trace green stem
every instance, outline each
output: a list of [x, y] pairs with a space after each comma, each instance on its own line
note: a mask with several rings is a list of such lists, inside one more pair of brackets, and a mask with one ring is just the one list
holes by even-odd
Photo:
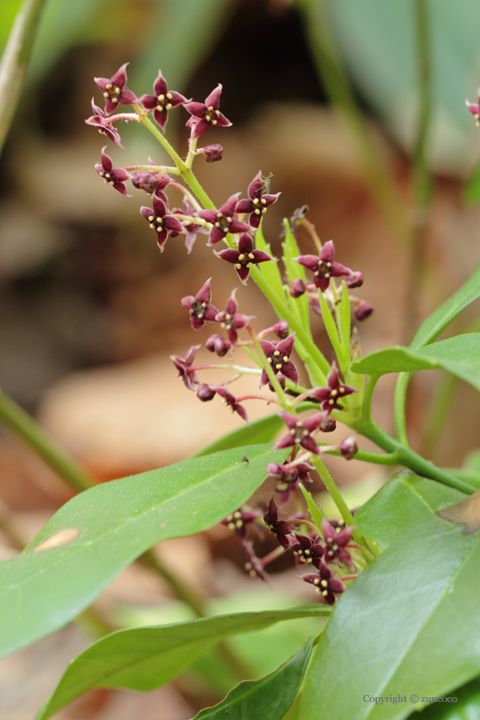
[[[353, 459], [364, 462], [387, 466], [395, 466], [400, 464], [400, 457], [398, 452], [383, 454], [371, 451], [358, 450]], [[341, 451], [335, 450], [323, 450], [321, 447], [323, 453], [329, 455], [342, 457]]]
[[407, 447], [409, 446], [406, 424], [406, 401], [409, 382], [411, 374], [405, 372], [400, 374], [396, 385], [394, 397], [394, 419], [397, 438], [401, 443]]
[[38, 32], [43, 11], [47, 0], [25, 0], [18, 12], [0, 63], [0, 153], [6, 139], [20, 98], [28, 65]]
[[0, 420], [28, 445], [55, 471], [60, 475], [75, 492], [81, 492], [95, 485], [93, 478], [71, 457], [60, 448], [48, 434], [18, 405], [0, 389]]

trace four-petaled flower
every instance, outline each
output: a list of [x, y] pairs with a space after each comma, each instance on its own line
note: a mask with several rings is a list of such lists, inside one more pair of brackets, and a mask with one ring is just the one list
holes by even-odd
[[199, 330], [204, 327], [206, 322], [214, 322], [218, 313], [218, 309], [211, 304], [211, 278], [209, 278], [195, 296], [189, 296], [181, 299], [181, 305], [189, 311], [191, 324], [194, 330]]
[[208, 130], [211, 126], [228, 127], [233, 124], [219, 111], [220, 97], [223, 85], [219, 84], [210, 94], [205, 100], [205, 103], [195, 102], [190, 102], [184, 106], [192, 116], [187, 122], [187, 126], [191, 131], [191, 138], [194, 139], [199, 137]]
[[[297, 384], [299, 378], [297, 370], [293, 362], [289, 359], [293, 348], [295, 333], [291, 333], [287, 338], [281, 341], [269, 341], [261, 340], [260, 343], [264, 353], [275, 374], [280, 374]], [[260, 380], [260, 388], [269, 382], [269, 378], [265, 369], [263, 368]]]
[[311, 436], [312, 431], [319, 429], [322, 424], [328, 417], [328, 412], [318, 413], [308, 418], [301, 420], [287, 412], [282, 412], [280, 415], [289, 428], [289, 432], [285, 437], [278, 441], [274, 447], [277, 449], [281, 449], [293, 446], [300, 445], [310, 452], [319, 454], [319, 449], [315, 441]]
[[227, 406], [231, 408], [232, 412], [237, 412], [248, 425], [248, 419], [247, 414], [244, 407], [238, 403], [234, 395], [229, 392], [225, 387], [220, 385], [215, 387], [216, 392], [223, 398], [224, 402]]
[[154, 94], [146, 94], [139, 98], [146, 110], [154, 110], [153, 114], [156, 121], [164, 133], [168, 117], [168, 111], [172, 108], [179, 106], [190, 101], [178, 92], [168, 90], [166, 81], [160, 70], [154, 84]]
[[178, 376], [181, 377], [186, 387], [191, 390], [195, 390], [195, 385], [198, 384], [198, 379], [192, 366], [196, 353], [201, 346], [197, 345], [195, 346], [191, 346], [182, 357], [171, 354], [170, 358], [178, 371]]
[[111, 114], [118, 108], [118, 104], [131, 105], [139, 102], [135, 94], [126, 88], [127, 77], [126, 68], [129, 63], [125, 63], [111, 78], [94, 78], [95, 82], [101, 90], [105, 100], [105, 111], [107, 115]]
[[323, 518], [321, 526], [325, 542], [324, 554], [324, 558], [327, 563], [338, 561], [343, 562], [354, 573], [355, 567], [350, 554], [346, 547], [351, 541], [354, 527], [345, 527], [338, 532], [336, 528], [332, 526], [326, 518]]
[[237, 203], [239, 192], [229, 198], [218, 210], [201, 210], [196, 214], [201, 218], [212, 224], [212, 227], [209, 238], [208, 246], [211, 246], [222, 240], [228, 233], [240, 233], [247, 232], [251, 230], [250, 226], [240, 221], [234, 217], [235, 207]]
[[215, 321], [221, 324], [221, 327], [227, 330], [229, 340], [232, 346], [235, 346], [238, 340], [238, 335], [237, 330], [246, 326], [253, 316], [247, 316], [237, 313], [236, 312], [238, 306], [235, 298], [236, 288], [232, 292], [230, 297], [224, 310], [216, 315]]
[[271, 194], [263, 194], [264, 181], [260, 170], [248, 187], [248, 200], [240, 200], [236, 207], [236, 213], [250, 213], [249, 223], [253, 228], [258, 228], [263, 214], [265, 213], [268, 207], [276, 201], [281, 193]]
[[127, 188], [124, 182], [130, 178], [130, 174], [122, 168], [114, 169], [111, 158], [105, 153], [106, 146], [102, 149], [101, 156], [101, 163], [96, 163], [95, 168], [98, 174], [103, 177], [105, 182], [111, 185], [122, 194], [127, 195]]
[[323, 247], [319, 256], [310, 255], [300, 256], [294, 259], [300, 264], [314, 272], [314, 285], [323, 292], [328, 288], [330, 282], [330, 278], [334, 277], [349, 276], [353, 273], [350, 269], [334, 261], [335, 248], [332, 241], [328, 241]]
[[282, 505], [288, 498], [291, 491], [298, 488], [300, 482], [312, 482], [309, 473], [314, 470], [314, 466], [304, 462], [298, 463], [285, 463], [282, 465], [278, 463], [270, 463], [267, 467], [267, 474], [276, 481], [276, 491], [281, 493], [280, 501]]
[[343, 406], [339, 404], [339, 400], [343, 397], [359, 391], [351, 386], [342, 385], [339, 380], [339, 368], [334, 360], [327, 376], [327, 380], [328, 388], [316, 388], [309, 392], [309, 398], [313, 398], [321, 402], [322, 410], [329, 411], [336, 409], [342, 410]]
[[245, 568], [251, 578], [258, 577], [262, 580], [266, 582], [266, 576], [262, 564], [260, 560], [255, 553], [252, 544], [248, 541], [246, 541], [242, 544], [244, 545], [247, 557], [247, 561], [245, 564]]
[[318, 567], [320, 561], [324, 554], [324, 546], [321, 544], [319, 536], [314, 532], [309, 535], [295, 534], [296, 541], [291, 548], [298, 559], [299, 563], [311, 563], [316, 567]]
[[252, 511], [242, 510], [241, 508], [228, 516], [220, 522], [229, 529], [235, 531], [242, 541], [247, 539], [247, 533], [246, 526], [262, 516], [258, 511]]
[[157, 243], [162, 253], [169, 232], [178, 233], [183, 233], [183, 224], [173, 215], [167, 215], [167, 204], [155, 192], [152, 196], [153, 210], [144, 206], [140, 208], [141, 215], [149, 222], [150, 227], [156, 231], [157, 235]]
[[345, 584], [340, 580], [332, 577], [332, 573], [328, 567], [321, 561], [319, 563], [318, 574], [309, 574], [302, 576], [303, 580], [316, 586], [316, 592], [322, 596], [329, 605], [334, 605], [336, 600], [336, 596], [344, 592], [346, 588]]
[[92, 108], [94, 115], [86, 119], [85, 123], [90, 125], [98, 129], [99, 133], [106, 136], [120, 148], [124, 149], [121, 143], [120, 133], [109, 123], [105, 113], [102, 109], [95, 105], [93, 98], [92, 100]]
[[272, 497], [270, 501], [268, 509], [263, 518], [266, 525], [269, 530], [277, 539], [284, 549], [288, 549], [290, 545], [290, 540], [287, 536], [295, 532], [295, 527], [290, 522], [278, 519], [278, 509]]
[[227, 261], [233, 264], [240, 280], [245, 284], [249, 276], [251, 267], [259, 263], [274, 260], [269, 254], [263, 251], [253, 249], [253, 240], [247, 233], [243, 233], [238, 240], [237, 249], [227, 249], [220, 252], [214, 252], [218, 257]]

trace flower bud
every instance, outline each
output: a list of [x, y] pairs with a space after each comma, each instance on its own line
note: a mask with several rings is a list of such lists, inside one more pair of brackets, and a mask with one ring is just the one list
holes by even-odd
[[269, 476], [278, 481], [283, 480], [286, 474], [284, 470], [284, 466], [278, 463], [269, 463], [266, 469]]
[[292, 282], [289, 290], [290, 294], [293, 298], [297, 298], [302, 296], [306, 290], [306, 285], [299, 277]]
[[373, 313], [374, 309], [372, 305], [365, 301], [361, 301], [355, 309], [354, 313], [357, 321], [362, 321], [366, 319]]
[[326, 433], [331, 432], [333, 432], [336, 428], [336, 423], [335, 419], [329, 416], [324, 419], [319, 426], [319, 430]]
[[345, 282], [346, 282], [347, 287], [352, 288], [360, 287], [364, 281], [363, 274], [360, 272], [353, 272], [350, 276], [346, 278]]
[[206, 349], [211, 352], [215, 352], [219, 357], [224, 357], [232, 345], [218, 334], [214, 334], [208, 338], [205, 344]]
[[289, 325], [287, 321], [282, 319], [277, 322], [273, 327], [273, 331], [280, 339], [284, 339], [288, 337], [289, 331]]
[[201, 383], [197, 389], [197, 397], [203, 402], [207, 402], [213, 399], [216, 393], [213, 387], [205, 383]]
[[224, 150], [220, 144], [214, 144], [204, 147], [204, 154], [206, 162], [211, 163], [219, 161], [223, 158], [223, 154]]
[[343, 457], [348, 460], [352, 459], [358, 451], [358, 447], [354, 436], [348, 436], [341, 442], [339, 446], [339, 450]]

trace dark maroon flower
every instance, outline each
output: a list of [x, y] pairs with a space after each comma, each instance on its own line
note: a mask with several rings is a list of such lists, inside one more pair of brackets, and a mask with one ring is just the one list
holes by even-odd
[[309, 392], [309, 398], [315, 399], [321, 402], [322, 409], [329, 412], [333, 409], [343, 410], [343, 406], [339, 404], [339, 400], [344, 397], [353, 393], [358, 392], [358, 390], [349, 386], [340, 384], [339, 377], [339, 368], [334, 360], [327, 376], [327, 380], [328, 388], [315, 388]]
[[[185, 246], [187, 249], [187, 254], [190, 254], [195, 243], [198, 233], [209, 235], [209, 230], [203, 226], [197, 224], [193, 221], [191, 222], [183, 221], [183, 230], [185, 234]], [[184, 209], [174, 208], [172, 211], [173, 214], [186, 215], [190, 217], [194, 217], [196, 211], [193, 205], [185, 195], [183, 198]]]
[[[146, 171], [137, 171], [132, 173], [131, 181], [135, 188], [143, 190], [149, 194], [155, 193], [167, 204], [167, 199], [163, 191], [173, 179], [166, 175], [159, 175], [158, 173]], [[149, 158], [148, 165], [155, 165], [155, 163]]]
[[178, 92], [168, 90], [166, 82], [160, 70], [154, 84], [154, 94], [148, 94], [144, 95], [139, 99], [147, 110], [154, 110], [154, 118], [164, 133], [168, 117], [168, 112], [170, 109], [189, 102], [190, 100], [186, 98]]
[[332, 578], [332, 573], [328, 567], [322, 562], [320, 560], [318, 571], [318, 573], [313, 574], [309, 574], [302, 576], [303, 580], [316, 586], [316, 592], [321, 595], [326, 602], [330, 605], [334, 605], [336, 600], [336, 596], [344, 592], [346, 588], [345, 584], [340, 580]]
[[314, 285], [323, 292], [328, 288], [330, 281], [332, 277], [348, 276], [352, 275], [352, 271], [348, 268], [338, 263], [333, 260], [335, 252], [333, 241], [328, 241], [323, 247], [319, 256], [307, 255], [294, 258], [298, 263], [306, 267], [314, 273]]
[[215, 397], [216, 391], [214, 387], [205, 383], [201, 383], [197, 389], [197, 396], [202, 402], [206, 402], [211, 401]]
[[313, 532], [309, 535], [295, 534], [296, 542], [291, 547], [291, 548], [298, 559], [299, 563], [312, 563], [317, 567], [324, 554], [324, 547], [320, 541], [319, 536]]
[[263, 215], [271, 204], [275, 203], [281, 193], [271, 194], [263, 194], [264, 186], [264, 180], [260, 170], [248, 187], [248, 200], [240, 200], [237, 205], [236, 210], [237, 213], [250, 213], [249, 222], [252, 227], [258, 228]]
[[277, 321], [273, 327], [273, 332], [282, 340], [287, 338], [289, 333], [289, 326], [288, 321], [282, 319]]
[[479, 89], [478, 96], [478, 103], [470, 103], [467, 99], [466, 101], [466, 105], [470, 112], [471, 112], [475, 119], [477, 127], [478, 126], [480, 126], [480, 91]]
[[243, 406], [237, 402], [236, 398], [223, 386], [216, 386], [215, 389], [218, 394], [222, 397], [226, 405], [231, 408], [232, 412], [237, 412], [248, 425], [248, 419], [247, 414]]
[[213, 144], [207, 146], [203, 148], [206, 162], [211, 163], [219, 161], [223, 158], [223, 154], [224, 150], [220, 144]]
[[268, 475], [277, 481], [277, 491], [282, 492], [289, 486], [299, 481], [304, 482], [312, 482], [309, 473], [314, 470], [314, 466], [304, 462], [295, 464], [294, 462], [281, 464], [277, 463], [270, 463], [267, 467], [267, 471]]
[[122, 168], [114, 169], [111, 158], [105, 153], [106, 146], [102, 149], [101, 156], [101, 163], [96, 163], [95, 168], [97, 172], [104, 180], [107, 184], [112, 184], [114, 188], [122, 194], [127, 195], [127, 189], [125, 183], [130, 177], [130, 174]]
[[294, 533], [295, 527], [290, 522], [278, 519], [278, 510], [273, 498], [270, 501], [268, 510], [263, 518], [266, 525], [269, 530], [278, 540], [284, 549], [288, 549], [290, 545], [290, 540], [287, 535]]
[[[260, 342], [264, 353], [275, 374], [279, 373], [296, 383], [298, 382], [298, 372], [293, 362], [289, 359], [293, 348], [295, 333], [291, 333], [287, 338], [281, 341], [270, 341], [261, 340]], [[260, 388], [269, 382], [268, 374], [265, 369], [262, 369], [262, 373], [260, 381]]]
[[246, 541], [243, 543], [245, 548], [247, 557], [247, 561], [245, 564], [245, 568], [251, 578], [258, 577], [262, 580], [266, 582], [266, 576], [262, 565], [260, 559], [256, 555], [254, 551], [253, 547], [250, 542]]
[[230, 342], [226, 340], [218, 334], [213, 334], [206, 340], [205, 346], [210, 352], [214, 352], [220, 357], [224, 357], [231, 348]]
[[196, 353], [201, 346], [197, 345], [189, 348], [182, 358], [173, 354], [170, 357], [178, 371], [178, 376], [181, 377], [186, 387], [191, 390], [196, 390], [195, 385], [198, 384], [198, 380], [195, 371], [192, 366]]
[[239, 192], [229, 198], [226, 203], [217, 210], [201, 210], [196, 214], [201, 218], [212, 224], [208, 245], [211, 246], [222, 240], [228, 233], [236, 233], [247, 232], [251, 230], [250, 226], [234, 218], [235, 207], [237, 203]]
[[246, 526], [262, 516], [258, 511], [245, 511], [240, 508], [236, 511], [228, 516], [220, 522], [229, 529], [235, 531], [242, 541], [247, 538], [247, 531]]
[[195, 330], [199, 330], [204, 327], [206, 322], [214, 322], [219, 310], [211, 304], [211, 278], [209, 278], [195, 296], [189, 296], [181, 299], [181, 305], [189, 311], [192, 328]]
[[208, 130], [211, 126], [226, 127], [233, 125], [219, 110], [220, 98], [223, 85], [219, 84], [205, 100], [205, 103], [191, 102], [185, 105], [186, 109], [192, 116], [187, 123], [187, 127], [191, 130], [191, 138], [194, 139], [199, 137]]
[[183, 233], [183, 225], [175, 216], [167, 214], [167, 206], [163, 199], [155, 193], [152, 196], [153, 210], [143, 205], [140, 209], [141, 214], [149, 223], [150, 227], [156, 231], [157, 235], [157, 243], [162, 253], [166, 240], [169, 233]]
[[322, 424], [328, 416], [328, 412], [318, 413], [309, 418], [307, 418], [302, 421], [297, 417], [283, 411], [280, 416], [286, 423], [289, 429], [288, 435], [278, 441], [274, 447], [278, 449], [300, 445], [310, 452], [319, 454], [319, 449], [315, 441], [311, 436], [312, 432], [320, 428]]
[[105, 111], [107, 116], [117, 110], [119, 104], [132, 105], [139, 102], [135, 94], [126, 88], [127, 77], [126, 68], [129, 63], [125, 63], [110, 79], [106, 78], [94, 78], [95, 82], [101, 90], [105, 100]]
[[353, 272], [345, 281], [348, 288], [354, 288], [362, 286], [364, 281], [363, 274], [359, 272]]
[[236, 288], [232, 293], [223, 312], [218, 313], [215, 318], [215, 321], [221, 324], [221, 327], [227, 330], [229, 340], [232, 346], [235, 346], [238, 340], [238, 335], [237, 330], [246, 326], [253, 316], [247, 316], [237, 313], [237, 303], [235, 298]]
[[263, 251], [253, 249], [253, 241], [250, 235], [243, 233], [238, 240], [237, 249], [228, 249], [214, 253], [220, 258], [234, 264], [239, 279], [245, 284], [249, 276], [251, 267], [262, 262], [274, 260], [270, 255]]
[[329, 522], [325, 517], [321, 524], [323, 534], [325, 542], [324, 559], [326, 563], [338, 562], [342, 562], [353, 572], [356, 570], [350, 554], [346, 547], [351, 541], [354, 527], [345, 527], [338, 532]]
[[120, 136], [117, 130], [109, 123], [103, 110], [95, 105], [93, 98], [92, 101], [92, 108], [94, 115], [85, 120], [85, 123], [90, 125], [98, 129], [99, 133], [106, 136], [119, 147], [123, 149]]
[[296, 298], [301, 297], [306, 291], [306, 285], [300, 278], [296, 278], [291, 284], [289, 290], [291, 297]]
[[365, 320], [373, 313], [374, 309], [372, 305], [365, 301], [360, 301], [356, 306], [354, 312], [356, 319], [360, 322]]
[[357, 452], [358, 452], [358, 448], [355, 436], [348, 436], [342, 440], [339, 446], [339, 450], [341, 454], [345, 459], [349, 460], [353, 459]]

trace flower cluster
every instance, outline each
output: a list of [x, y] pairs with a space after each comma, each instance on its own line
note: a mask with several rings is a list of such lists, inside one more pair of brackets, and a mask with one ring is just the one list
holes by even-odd
[[[269, 207], [278, 201], [280, 193], [270, 193], [270, 180], [258, 172], [248, 186], [245, 199], [238, 191], [215, 208], [192, 172], [194, 158], [203, 155], [207, 163], [222, 160], [223, 148], [217, 143], [197, 148], [199, 139], [214, 128], [226, 128], [232, 124], [220, 110], [222, 87], [219, 83], [202, 104], [170, 89], [160, 70], [153, 84], [153, 93], [137, 96], [127, 86], [127, 63], [111, 77], [94, 79], [104, 98], [104, 110], [92, 102], [93, 115], [85, 121], [118, 146], [122, 148], [117, 122], [137, 122], [148, 129], [172, 158], [174, 166], [158, 165], [150, 157], [145, 164], [116, 168], [104, 147], [95, 168], [100, 177], [121, 194], [128, 196], [127, 183], [150, 197], [139, 211], [154, 233], [161, 253], [170, 238], [183, 237], [189, 255], [200, 233], [208, 236], [207, 245], [216, 257], [232, 265], [240, 282], [246, 285], [251, 275], [274, 305], [279, 319], [273, 325], [256, 332], [251, 324], [255, 317], [241, 313], [234, 287], [222, 311], [212, 303], [212, 278], [207, 279], [196, 293], [180, 299], [195, 332], [214, 326], [205, 342], [205, 349], [223, 360], [219, 363], [196, 364], [200, 344], [192, 345], [182, 356], [172, 355], [171, 359], [186, 388], [194, 392], [201, 402], [210, 402], [217, 396], [248, 424], [245, 401], [257, 400], [276, 405], [286, 429], [274, 447], [290, 452], [284, 463], [269, 463], [267, 475], [275, 480], [281, 510], [293, 496], [297, 503], [304, 501], [299, 486], [311, 481], [310, 475], [323, 451], [336, 451], [348, 460], [358, 452], [354, 436], [347, 437], [338, 445], [318, 444], [317, 435], [335, 430], [337, 419], [360, 408], [354, 397], [360, 389], [350, 382], [349, 366], [357, 352], [355, 329], [350, 333], [350, 308], [356, 320], [364, 320], [374, 310], [367, 302], [351, 295], [349, 291], [362, 285], [363, 275], [336, 261], [333, 241], [322, 244], [306, 217], [306, 206], [295, 213], [291, 221], [291, 248], [284, 258], [285, 278], [263, 237], [262, 220]], [[264, 567], [270, 559], [257, 557], [247, 527], [266, 526], [279, 542], [279, 551], [293, 550], [298, 562], [310, 562], [318, 573], [304, 576], [304, 581], [314, 584], [325, 602], [332, 604], [345, 587], [343, 581], [332, 576], [335, 566], [355, 570], [348, 548], [351, 544], [352, 528], [339, 529], [326, 521], [306, 535], [298, 533], [299, 526], [312, 527], [302, 513], [280, 520], [276, 503], [271, 499], [267, 512], [239, 508], [222, 522], [236, 533], [245, 547], [248, 574], [265, 579]], [[343, 350], [329, 366], [326, 360], [312, 372], [312, 363], [317, 352], [310, 326], [309, 307], [315, 314], [330, 313], [339, 339], [342, 334]], [[164, 136], [170, 112], [182, 106], [190, 116], [185, 125], [189, 131], [188, 153], [182, 160]], [[256, 375], [258, 388], [243, 396], [232, 393], [232, 384], [243, 375]], [[294, 234], [301, 225], [306, 228], [317, 253], [301, 255]], [[200, 371], [213, 368], [230, 369], [232, 376], [218, 384], [202, 382]], [[301, 359], [318, 386], [302, 387]], [[245, 352], [256, 366], [238, 364], [233, 360], [236, 352]], [[181, 192], [183, 208], [169, 206], [171, 192]], [[121, 112], [120, 105], [131, 106], [134, 112]], [[314, 274], [310, 285], [307, 280], [306, 271]], [[314, 413], [304, 416], [305, 407]]]

